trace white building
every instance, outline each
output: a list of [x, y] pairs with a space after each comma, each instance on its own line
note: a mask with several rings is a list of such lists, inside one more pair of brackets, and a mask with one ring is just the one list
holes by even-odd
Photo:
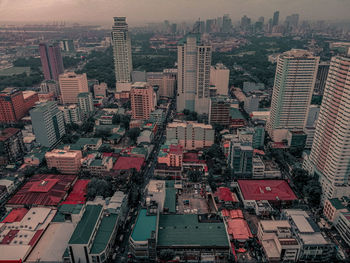
[[202, 114], [204, 113], [208, 114], [209, 110], [209, 93], [210, 79], [211, 51], [211, 46], [200, 43], [199, 36], [189, 34], [184, 40], [182, 44], [178, 46], [178, 88], [177, 107], [177, 111], [180, 112], [186, 109]]
[[214, 66], [211, 66], [210, 73], [210, 85], [214, 85], [216, 88], [216, 94], [219, 95], [228, 95], [229, 76], [230, 72], [222, 63], [219, 63]]
[[83, 118], [86, 118], [92, 114], [94, 110], [93, 99], [92, 93], [88, 92], [83, 92], [85, 93], [79, 93], [78, 96], [78, 104], [82, 114]]
[[318, 105], [310, 105], [309, 110], [309, 111], [305, 127], [304, 126], [304, 131], [307, 136], [306, 142], [305, 144], [305, 148], [311, 149], [314, 138], [318, 116], [320, 111], [320, 106]]
[[184, 147], [185, 150], [189, 150], [200, 149], [211, 146], [214, 142], [214, 138], [215, 132], [212, 126], [210, 125], [194, 122], [187, 122], [175, 121], [168, 124], [166, 130], [166, 136], [167, 140], [171, 140], [175, 139], [178, 140], [179, 144]]
[[131, 47], [131, 41], [128, 29], [128, 25], [125, 17], [114, 17], [114, 24], [112, 30], [112, 38], [114, 61], [116, 81], [116, 91], [119, 92], [126, 91], [130, 91], [131, 85], [132, 60]]
[[270, 118], [267, 124], [267, 129], [272, 139], [276, 142], [281, 142], [286, 139], [288, 130], [303, 130], [307, 117], [310, 103], [315, 83], [319, 60], [319, 57], [313, 56], [311, 52], [305, 50], [291, 49], [293, 50], [282, 53], [278, 58], [272, 97]]
[[322, 199], [329, 198], [338, 198], [344, 196], [350, 196], [350, 171], [349, 167], [350, 151], [350, 85], [349, 81], [350, 75], [350, 58], [337, 56], [332, 58], [324, 92], [323, 99], [316, 127], [315, 135], [310, 156], [310, 162], [314, 165], [315, 171], [319, 174], [323, 193]]

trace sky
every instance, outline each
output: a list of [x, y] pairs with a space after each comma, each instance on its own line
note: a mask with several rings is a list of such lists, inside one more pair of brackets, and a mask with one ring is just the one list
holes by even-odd
[[60, 21], [86, 23], [113, 24], [113, 16], [126, 16], [128, 22], [131, 26], [139, 25], [146, 22], [158, 22], [166, 19], [172, 22], [189, 21], [193, 21], [199, 18], [204, 20], [208, 18], [214, 18], [225, 14], [229, 14], [233, 21], [237, 21], [244, 15], [246, 15], [254, 20], [263, 15], [267, 21], [273, 14], [275, 10], [280, 10], [280, 19], [284, 19], [288, 15], [299, 12], [301, 20], [320, 20], [349, 19], [350, 5], [350, 0], [0, 0], [0, 22], [49, 22]]

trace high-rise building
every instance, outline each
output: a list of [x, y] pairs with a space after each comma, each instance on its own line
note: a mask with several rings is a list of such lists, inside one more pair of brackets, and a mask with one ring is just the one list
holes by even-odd
[[219, 63], [214, 66], [211, 66], [210, 73], [210, 85], [214, 85], [216, 88], [216, 94], [221, 95], [226, 95], [228, 94], [229, 76], [230, 72], [228, 68], [221, 63]]
[[277, 26], [279, 23], [279, 11], [275, 11], [273, 15], [272, 24], [272, 26]]
[[202, 114], [204, 113], [208, 114], [209, 108], [209, 97], [210, 76], [211, 54], [212, 51], [211, 46], [200, 43], [200, 39], [199, 35], [189, 34], [180, 44], [178, 47], [178, 86], [177, 109], [178, 112], [182, 111], [186, 109]]
[[222, 32], [227, 33], [231, 31], [232, 27], [232, 23], [231, 19], [228, 14], [225, 14], [223, 17], [223, 21]]
[[272, 139], [276, 142], [281, 142], [286, 139], [289, 130], [302, 131], [305, 125], [316, 77], [319, 60], [319, 57], [314, 56], [312, 53], [305, 50], [293, 49], [279, 55], [277, 63], [275, 78], [272, 97], [270, 118], [267, 124], [267, 129]]
[[137, 82], [132, 85], [132, 88], [130, 92], [131, 101], [132, 117], [134, 119], [145, 120], [149, 119], [150, 115], [151, 112], [155, 109], [156, 99], [155, 95], [154, 90], [148, 83], [144, 82]]
[[344, 196], [350, 196], [350, 166], [349, 162], [350, 158], [350, 114], [349, 110], [350, 104], [350, 86], [349, 82], [350, 74], [350, 57], [334, 56], [331, 61], [320, 111], [318, 118], [314, 139], [310, 156], [311, 163], [314, 165], [315, 171], [319, 175], [323, 193], [323, 200], [330, 198], [336, 198]]
[[63, 62], [61, 54], [60, 46], [57, 44], [48, 45], [44, 43], [40, 43], [42, 44], [39, 44], [39, 50], [41, 61], [43, 71], [45, 80], [58, 80], [60, 73], [61, 75], [64, 71]]
[[237, 138], [234, 138], [230, 143], [230, 148], [228, 160], [230, 166], [234, 171], [235, 176], [239, 178], [250, 178], [252, 177], [253, 165], [253, 149], [250, 142], [247, 142], [241, 141]]
[[251, 19], [249, 18], [245, 15], [241, 18], [241, 27], [242, 29], [246, 29], [250, 26], [251, 22]]
[[212, 97], [210, 101], [209, 118], [209, 123], [213, 125], [214, 124], [219, 124], [224, 126], [228, 126], [230, 123], [230, 109], [231, 103], [230, 99], [226, 96], [215, 96], [217, 97]]
[[5, 129], [0, 131], [0, 165], [3, 165], [8, 163], [11, 162], [13, 163], [19, 160], [24, 156], [25, 150], [25, 146], [23, 140], [23, 136], [21, 130], [16, 128], [7, 128]]
[[59, 42], [61, 50], [67, 52], [74, 52], [75, 50], [74, 43], [72, 39], [64, 39]]
[[37, 142], [46, 147], [51, 147], [57, 143], [62, 137], [65, 133], [65, 129], [64, 120], [62, 112], [58, 108], [56, 102], [52, 101], [43, 102], [35, 106], [30, 112], [34, 134]]
[[66, 73], [59, 76], [59, 81], [61, 97], [61, 101], [63, 104], [78, 103], [78, 94], [84, 92], [89, 92], [88, 85], [88, 83], [86, 73], [82, 74], [77, 74], [73, 72], [68, 72], [70, 73]]
[[319, 113], [320, 111], [320, 106], [318, 105], [310, 105], [310, 106], [306, 123], [304, 129], [304, 131], [307, 136], [307, 138], [305, 144], [305, 148], [310, 149], [311, 149], [314, 138], [315, 131]]
[[320, 62], [319, 65], [317, 74], [316, 79], [314, 91], [315, 94], [323, 96], [321, 95], [323, 95], [326, 82], [330, 65], [328, 62]]
[[6, 88], [0, 92], [0, 123], [13, 123], [17, 122], [27, 114], [30, 108], [34, 106], [35, 102], [39, 100], [37, 93], [32, 91], [27, 91], [23, 92], [14, 88]]
[[81, 111], [83, 117], [86, 118], [90, 116], [93, 113], [94, 109], [93, 98], [92, 93], [88, 92], [78, 93], [78, 105]]
[[147, 82], [152, 86], [158, 86], [159, 88], [159, 96], [171, 98], [174, 97], [176, 83], [177, 75], [177, 69], [164, 69], [163, 72], [148, 72], [146, 76], [147, 76]]
[[215, 20], [213, 19], [207, 19], [206, 22], [206, 33], [210, 33], [214, 30], [213, 29], [215, 23]]
[[58, 82], [53, 80], [46, 80], [48, 81], [43, 81], [40, 85], [40, 93], [45, 94], [52, 93], [55, 98], [58, 98], [60, 95], [60, 91]]
[[130, 91], [131, 85], [132, 60], [131, 47], [131, 41], [125, 17], [114, 17], [114, 24], [112, 30], [112, 38], [114, 59], [116, 82], [116, 91], [119, 92], [126, 91]]

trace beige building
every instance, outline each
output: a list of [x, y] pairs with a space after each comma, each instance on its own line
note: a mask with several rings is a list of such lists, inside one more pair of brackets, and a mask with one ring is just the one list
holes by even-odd
[[155, 108], [156, 100], [156, 96], [152, 86], [145, 82], [137, 82], [132, 85], [132, 88], [130, 92], [131, 101], [132, 117], [134, 119], [142, 120], [146, 120], [150, 118], [150, 114]]
[[94, 87], [94, 98], [99, 98], [103, 97], [102, 98], [106, 97], [107, 85], [107, 84], [103, 82], [99, 84], [95, 84]]
[[61, 74], [59, 77], [59, 81], [61, 97], [61, 102], [64, 104], [71, 104], [69, 103], [76, 104], [78, 101], [78, 94], [83, 92], [87, 92], [89, 91], [86, 73], [82, 74], [76, 74], [73, 72], [68, 72], [70, 73]]
[[214, 142], [214, 138], [215, 132], [212, 126], [210, 125], [194, 122], [189, 122], [175, 121], [167, 125], [166, 132], [166, 137], [168, 141], [174, 139], [178, 140], [180, 145], [186, 150], [203, 149], [201, 148], [210, 147]]
[[210, 73], [210, 85], [212, 85], [216, 87], [216, 94], [219, 95], [228, 95], [229, 76], [230, 72], [223, 64], [219, 63], [214, 66], [211, 66]]
[[55, 149], [50, 152], [46, 152], [45, 156], [48, 168], [55, 168], [60, 172], [64, 174], [77, 174], [80, 170], [81, 165], [82, 153], [80, 150], [67, 150]]
[[159, 88], [159, 96], [164, 97], [170, 97], [168, 98], [174, 97], [175, 87], [176, 83], [177, 69], [164, 69], [163, 72], [151, 72], [147, 73], [147, 82], [152, 86], [158, 86]]

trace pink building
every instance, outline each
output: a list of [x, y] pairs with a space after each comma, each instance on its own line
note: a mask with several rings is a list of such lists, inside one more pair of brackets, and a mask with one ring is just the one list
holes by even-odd
[[150, 115], [151, 112], [155, 109], [156, 99], [155, 94], [153, 89], [150, 85], [145, 82], [137, 82], [132, 85], [132, 88], [130, 92], [131, 102], [132, 114], [132, 118], [135, 119], [144, 120], [149, 119]]
[[57, 44], [49, 45], [42, 43], [43, 44], [39, 44], [39, 51], [45, 80], [58, 80], [60, 73], [61, 75], [64, 71], [63, 62], [59, 45]]
[[171, 167], [182, 167], [183, 153], [183, 147], [180, 145], [171, 145], [167, 148], [161, 149], [161, 150], [158, 156], [158, 163], [163, 163]]
[[50, 152], [46, 152], [45, 156], [47, 163], [48, 168], [55, 168], [60, 172], [64, 174], [75, 174], [79, 173], [81, 166], [82, 152], [79, 150], [67, 150], [55, 149]]
[[70, 73], [66, 73], [59, 76], [59, 81], [61, 96], [61, 102], [64, 104], [70, 104], [70, 103], [74, 104], [78, 103], [78, 94], [80, 93], [89, 92], [87, 77], [86, 73], [82, 74], [76, 74], [73, 72], [68, 72]]

